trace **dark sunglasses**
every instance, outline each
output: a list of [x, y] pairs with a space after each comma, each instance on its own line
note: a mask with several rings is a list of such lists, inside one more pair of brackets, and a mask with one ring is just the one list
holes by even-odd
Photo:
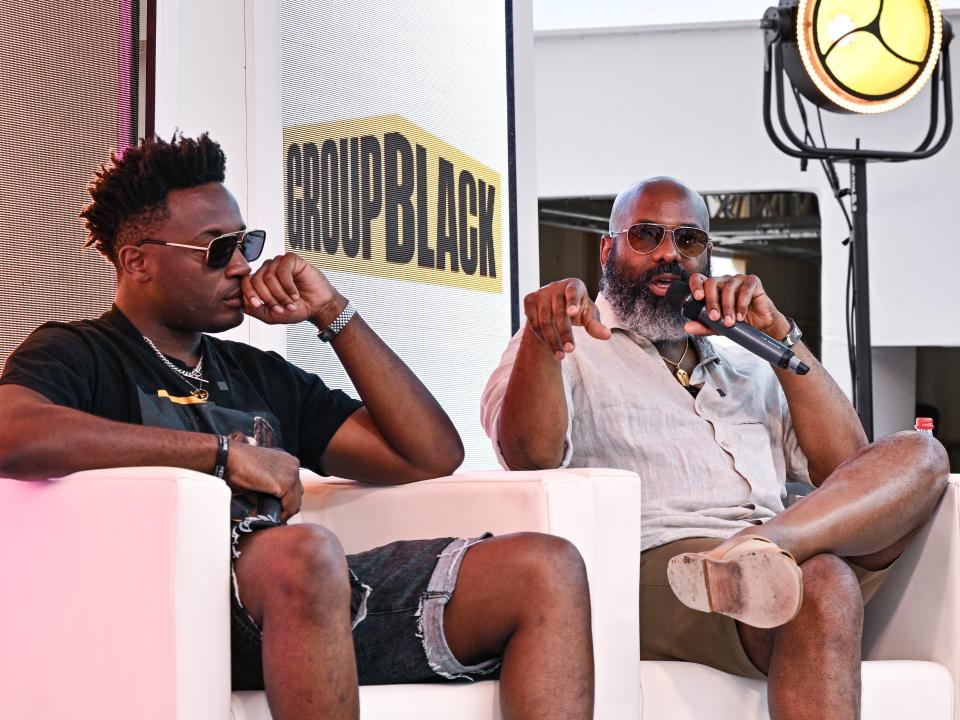
[[667, 231], [670, 231], [675, 245], [679, 253], [688, 258], [696, 258], [705, 252], [711, 245], [711, 240], [707, 232], [699, 228], [684, 226], [678, 226], [671, 229], [657, 223], [643, 222], [632, 225], [627, 229], [609, 232], [610, 237], [626, 233], [627, 242], [634, 251], [640, 254], [649, 254], [658, 248]]
[[218, 269], [226, 267], [238, 245], [243, 258], [249, 262], [257, 260], [263, 251], [266, 235], [265, 230], [249, 230], [225, 234], [215, 238], [206, 246], [198, 246], [151, 239], [140, 240], [136, 245], [151, 244], [165, 245], [206, 252], [206, 264], [209, 268]]

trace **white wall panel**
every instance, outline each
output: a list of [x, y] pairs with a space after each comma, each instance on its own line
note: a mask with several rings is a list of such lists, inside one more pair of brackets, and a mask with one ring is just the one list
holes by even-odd
[[[226, 185], [236, 198], [249, 226], [260, 225], [257, 217], [252, 216], [248, 190], [249, 180], [247, 130], [247, 90], [245, 20], [244, 3], [236, 0], [206, 0], [199, 2], [184, 0], [157, 0], [156, 41], [155, 126], [156, 134], [168, 140], [177, 129], [190, 138], [207, 131], [222, 145], [227, 158]], [[250, 320], [245, 320], [243, 324], [219, 336], [234, 340], [250, 341]], [[268, 231], [268, 238], [280, 230], [264, 226]]]

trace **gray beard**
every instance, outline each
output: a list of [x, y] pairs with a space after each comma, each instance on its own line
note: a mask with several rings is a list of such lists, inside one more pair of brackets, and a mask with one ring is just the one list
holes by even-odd
[[[685, 340], [687, 334], [683, 328], [686, 321], [676, 309], [666, 303], [666, 298], [654, 295], [647, 285], [654, 274], [665, 272], [662, 267], [654, 268], [639, 277], [630, 277], [617, 260], [617, 252], [612, 252], [608, 257], [602, 273], [600, 289], [624, 326], [655, 343]], [[685, 277], [685, 271], [677, 272], [678, 264], [668, 271]]]

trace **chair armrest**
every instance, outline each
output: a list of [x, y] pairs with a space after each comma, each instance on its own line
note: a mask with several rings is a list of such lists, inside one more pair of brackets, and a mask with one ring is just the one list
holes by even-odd
[[959, 475], [953, 475], [933, 516], [920, 530], [901, 557], [896, 562], [878, 593], [866, 606], [863, 648], [865, 659], [876, 660], [894, 659], [931, 660], [946, 666], [957, 684], [960, 679], [960, 498]]
[[476, 536], [488, 531], [500, 534], [522, 531], [536, 531], [564, 537], [575, 544], [585, 560], [590, 584], [597, 682], [596, 718], [624, 718], [624, 708], [637, 708], [632, 717], [639, 717], [639, 633], [640, 479], [633, 473], [618, 470], [569, 469], [525, 472], [471, 472], [400, 486], [373, 486], [332, 478], [322, 478], [304, 470], [303, 520], [326, 526], [338, 536], [349, 554], [397, 540], [446, 536]]
[[80, 472], [63, 478], [40, 481], [0, 480], [0, 506], [5, 510], [0, 532], [0, 570], [3, 574], [0, 614], [4, 634], [0, 647], [0, 676], [5, 690], [0, 697], [0, 716], [25, 720], [76, 717], [105, 719], [200, 720], [229, 717], [230, 698], [229, 571], [229, 489], [214, 477], [176, 468], [143, 467]]

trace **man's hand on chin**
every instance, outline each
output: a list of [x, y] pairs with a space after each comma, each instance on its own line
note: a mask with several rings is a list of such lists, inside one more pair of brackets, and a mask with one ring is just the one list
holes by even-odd
[[265, 260], [256, 273], [242, 278], [243, 308], [245, 313], [267, 324], [291, 324], [310, 319], [319, 327], [326, 327], [334, 320], [347, 304], [347, 300], [332, 285], [323, 273], [295, 253], [289, 252], [284, 255]]

